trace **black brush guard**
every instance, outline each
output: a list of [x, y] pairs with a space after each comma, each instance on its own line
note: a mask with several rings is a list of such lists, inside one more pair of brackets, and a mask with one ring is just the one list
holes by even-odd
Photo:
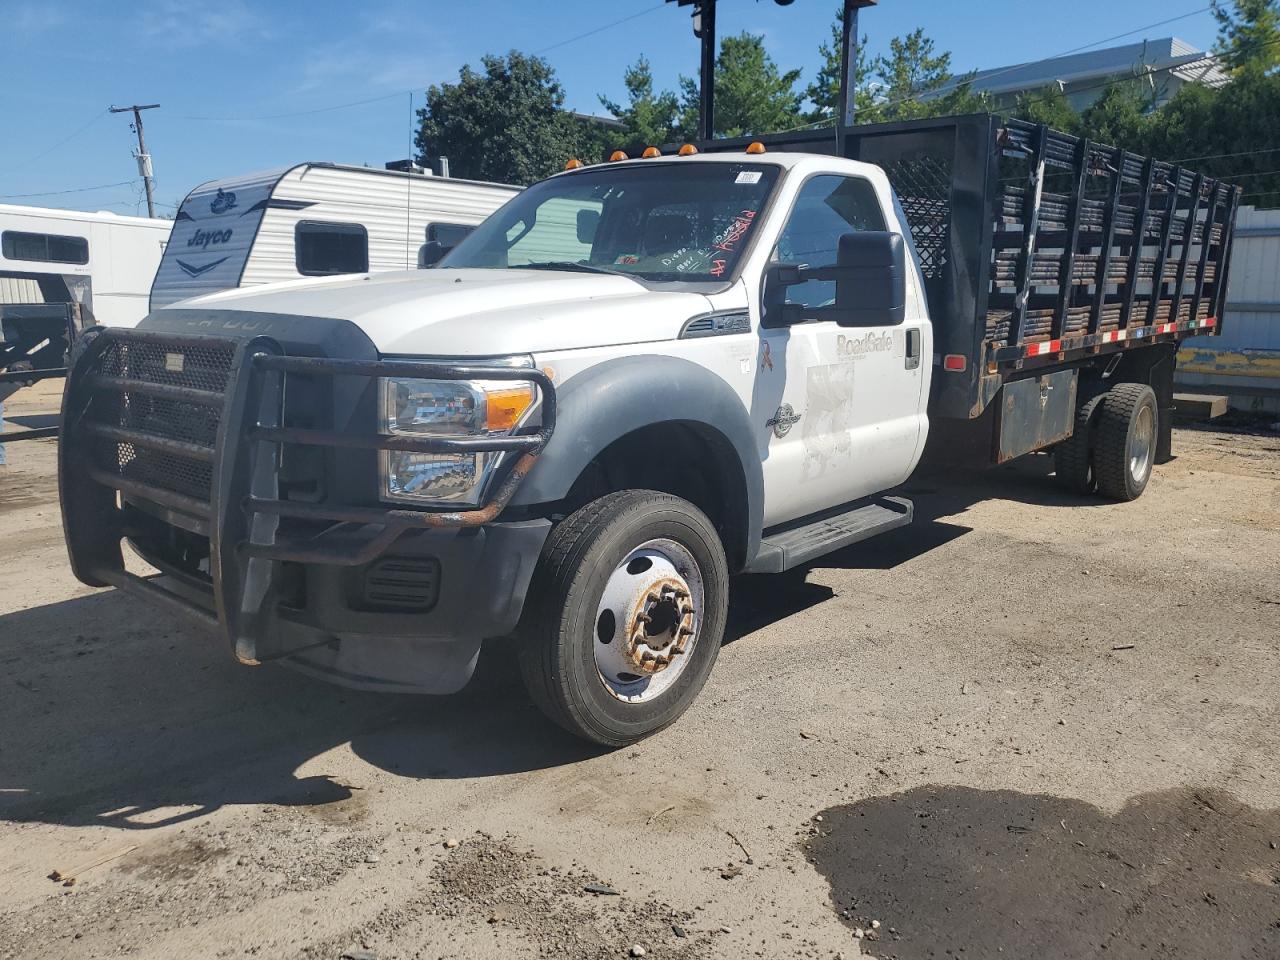
[[[357, 566], [378, 558], [406, 531], [477, 526], [497, 518], [555, 430], [556, 394], [549, 376], [538, 369], [397, 360], [352, 360], [285, 355], [275, 339], [260, 336], [239, 343], [222, 337], [97, 328], [81, 339], [64, 394], [59, 456], [59, 487], [65, 536], [75, 576], [91, 586], [115, 586], [172, 611], [191, 616], [221, 633], [242, 663], [260, 662], [259, 640], [270, 613], [266, 607], [279, 562]], [[283, 421], [285, 377], [292, 374], [338, 377], [529, 381], [539, 388], [541, 425], [535, 432], [503, 437], [432, 438], [285, 427]], [[494, 452], [519, 455], [482, 507], [458, 513], [279, 499], [281, 448], [291, 444], [372, 451], [395, 450], [434, 454]], [[208, 538], [208, 580], [156, 563], [168, 580], [141, 577], [125, 569], [121, 541], [129, 536], [123, 505], [141, 502], [172, 527]], [[234, 343], [225, 377], [225, 392], [102, 371], [108, 350], [226, 351]], [[218, 413], [216, 439], [210, 447], [102, 418], [102, 411], [125, 407], [135, 398]], [[105, 442], [130, 451], [208, 465], [210, 478], [208, 499], [175, 490], [104, 466], [94, 452]], [[322, 534], [301, 540], [279, 535], [283, 519], [331, 522]], [[377, 532], [356, 542], [348, 535], [353, 525]], [[115, 408], [101, 401], [110, 395], [128, 398]]]

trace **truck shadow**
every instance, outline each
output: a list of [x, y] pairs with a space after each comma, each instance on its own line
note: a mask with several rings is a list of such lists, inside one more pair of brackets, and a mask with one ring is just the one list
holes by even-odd
[[402, 775], [453, 778], [500, 776], [575, 762], [598, 753], [543, 721], [509, 671], [483, 669], [469, 688], [452, 697], [432, 698], [349, 691], [270, 665], [255, 669], [238, 666], [215, 639], [112, 590], [0, 616], [0, 821], [110, 826], [142, 830], [200, 817], [221, 807], [240, 804], [314, 805], [347, 799], [353, 788], [336, 770], [350, 771], [350, 760], [326, 762], [326, 752], [345, 745], [371, 763]]
[[[361, 785], [350, 781], [351, 760], [329, 752], [343, 747], [370, 765], [406, 778], [451, 779], [498, 777], [571, 764], [607, 752], [576, 740], [542, 717], [522, 689], [511, 640], [487, 643], [472, 684], [450, 697], [420, 697], [345, 690], [273, 665], [250, 669], [236, 664], [216, 639], [112, 590], [0, 616], [0, 820], [144, 830], [197, 819], [223, 807], [260, 804], [318, 806], [348, 800]], [[729, 639], [759, 629], [830, 597], [831, 590], [800, 581], [763, 599], [741, 589], [731, 609]]]

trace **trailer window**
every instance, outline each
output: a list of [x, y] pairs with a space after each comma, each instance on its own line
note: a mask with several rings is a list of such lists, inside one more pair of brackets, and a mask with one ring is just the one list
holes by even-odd
[[0, 251], [7, 260], [54, 262], [83, 265], [89, 262], [88, 240], [80, 237], [9, 231], [5, 231], [0, 237]]
[[[886, 227], [883, 212], [872, 185], [865, 179], [832, 175], [818, 175], [805, 182], [797, 196], [791, 212], [779, 238], [776, 252], [779, 262], [820, 267], [835, 265], [840, 235], [859, 231], [884, 231]], [[811, 306], [825, 306], [835, 302], [835, 284], [831, 281], [809, 281], [789, 288], [786, 297], [790, 302]]]
[[361, 273], [368, 270], [368, 238], [366, 228], [360, 224], [311, 221], [300, 221], [295, 228], [295, 263], [299, 273], [309, 276]]

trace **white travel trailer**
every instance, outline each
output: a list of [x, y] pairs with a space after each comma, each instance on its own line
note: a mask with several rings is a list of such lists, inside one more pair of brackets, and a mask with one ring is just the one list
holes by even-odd
[[133, 326], [148, 312], [148, 293], [171, 229], [172, 221], [111, 214], [8, 205], [0, 205], [0, 306], [77, 304], [86, 322]]
[[152, 310], [187, 298], [230, 288], [319, 276], [416, 268], [424, 247], [433, 241], [442, 248], [452, 247], [467, 231], [520, 191], [517, 187], [433, 176], [429, 173], [387, 170], [310, 161], [287, 168], [204, 183], [189, 193], [178, 210], [172, 239], [150, 289]]

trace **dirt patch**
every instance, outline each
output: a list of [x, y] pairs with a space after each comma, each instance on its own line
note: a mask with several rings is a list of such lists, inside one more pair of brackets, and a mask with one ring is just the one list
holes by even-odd
[[532, 852], [516, 850], [513, 841], [479, 834], [449, 852], [431, 871], [433, 890], [383, 911], [372, 921], [327, 941], [308, 945], [301, 955], [316, 959], [337, 956], [352, 943], [369, 946], [380, 956], [386, 945], [399, 940], [426, 915], [441, 918], [465, 918], [472, 925], [485, 923], [515, 934], [519, 942], [536, 947], [539, 956], [578, 960], [612, 960], [627, 953], [631, 945], [643, 946], [648, 956], [691, 958], [706, 957], [713, 933], [697, 929], [692, 912], [678, 910], [656, 897], [620, 890], [617, 895], [588, 892], [589, 884], [608, 891], [611, 887], [584, 871], [545, 867]]
[[864, 951], [885, 958], [977, 957], [1136, 958], [1210, 957], [1275, 958], [1280, 951], [1280, 811], [1258, 811], [1220, 792], [1185, 790], [1137, 796], [1113, 817], [1086, 802], [1014, 792], [928, 786], [826, 810], [806, 845], [818, 868], [831, 884], [833, 901], [844, 922], [865, 932]]

